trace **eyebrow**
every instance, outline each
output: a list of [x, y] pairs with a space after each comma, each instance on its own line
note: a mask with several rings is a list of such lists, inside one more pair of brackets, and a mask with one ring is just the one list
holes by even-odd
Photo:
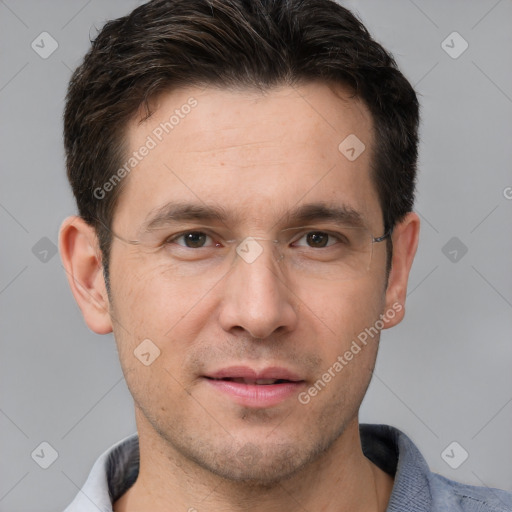
[[[186, 221], [216, 221], [227, 225], [231, 219], [238, 217], [234, 215], [230, 216], [223, 207], [191, 203], [169, 203], [149, 213], [140, 231], [148, 233], [174, 223]], [[315, 202], [302, 205], [282, 214], [276, 224], [297, 226], [315, 221], [331, 221], [348, 226], [361, 227], [367, 226], [362, 214], [348, 205], [334, 205], [322, 202]]]

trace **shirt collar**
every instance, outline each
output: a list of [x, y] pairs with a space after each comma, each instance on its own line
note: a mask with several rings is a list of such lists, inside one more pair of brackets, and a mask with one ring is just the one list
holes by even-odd
[[395, 477], [394, 484], [386, 512], [400, 512], [406, 510], [410, 512], [427, 512], [432, 510], [432, 496], [430, 486], [430, 470], [425, 460], [416, 446], [404, 433], [393, 427], [386, 425], [376, 425], [360, 424], [360, 431], [362, 448], [365, 456], [386, 472]]
[[[432, 499], [428, 477], [430, 473], [427, 463], [413, 442], [404, 434], [392, 426], [361, 424], [360, 429], [362, 449], [365, 456], [383, 470], [396, 478], [386, 512], [397, 512], [405, 510], [412, 512], [426, 512], [431, 510]], [[100, 512], [112, 512], [113, 503], [123, 495], [135, 482], [139, 469], [139, 443], [137, 434], [132, 434], [114, 445], [102, 454], [95, 463], [86, 482], [72, 503], [63, 512], [84, 512], [96, 509]], [[90, 508], [93, 504], [97, 508]]]

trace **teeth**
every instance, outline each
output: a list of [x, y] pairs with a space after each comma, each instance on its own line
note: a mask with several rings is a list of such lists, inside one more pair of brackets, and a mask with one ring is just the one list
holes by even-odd
[[234, 382], [255, 385], [268, 385], [276, 383], [278, 379], [261, 379], [239, 378], [231, 378], [233, 379], [229, 379]]
[[257, 381], [256, 379], [256, 384], [264, 384], [262, 385], [269, 384], [273, 384], [278, 381], [276, 380], [278, 379], [258, 379]]

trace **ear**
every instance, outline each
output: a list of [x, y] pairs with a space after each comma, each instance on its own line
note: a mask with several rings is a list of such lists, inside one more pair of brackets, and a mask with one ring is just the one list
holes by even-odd
[[109, 309], [109, 302], [104, 279], [101, 254], [97, 237], [94, 228], [88, 224], [80, 217], [74, 216], [66, 218], [61, 226], [59, 234], [59, 248], [62, 260], [72, 292], [86, 323], [91, 330], [98, 334], [106, 334], [112, 332], [112, 326]]
[[384, 328], [389, 328], [394, 326], [401, 322], [405, 314], [405, 304], [407, 292], [407, 287], [409, 275], [416, 252], [419, 240], [420, 224], [420, 219], [416, 213], [410, 212], [405, 217], [402, 222], [396, 225], [393, 231], [392, 238], [393, 246], [392, 265], [387, 288], [386, 290], [385, 311], [395, 310], [395, 316], [386, 320]]

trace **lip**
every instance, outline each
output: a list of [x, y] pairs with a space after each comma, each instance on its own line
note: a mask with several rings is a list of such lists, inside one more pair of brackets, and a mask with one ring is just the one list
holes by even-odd
[[264, 379], [279, 379], [291, 381], [303, 381], [303, 379], [295, 373], [283, 367], [269, 367], [259, 370], [254, 369], [246, 366], [232, 366], [217, 370], [217, 371], [207, 374], [206, 377], [215, 379], [230, 378]]
[[[274, 406], [279, 404], [293, 396], [296, 396], [305, 385], [305, 381], [295, 373], [285, 368], [279, 367], [269, 367], [259, 370], [244, 366], [230, 366], [216, 371], [204, 376], [205, 381], [217, 391], [226, 395], [237, 404], [247, 407], [262, 408]], [[222, 379], [228, 378], [261, 379], [281, 379], [287, 382], [271, 384], [257, 384], [236, 382]]]

